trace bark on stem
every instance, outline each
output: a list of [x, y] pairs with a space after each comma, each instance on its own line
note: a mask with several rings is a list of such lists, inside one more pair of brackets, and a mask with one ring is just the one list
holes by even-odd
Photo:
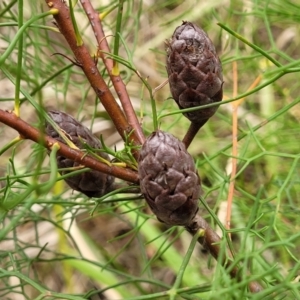
[[[117, 130], [123, 139], [125, 141], [125, 135], [130, 133], [133, 129], [128, 123], [122, 111], [101, 75], [96, 65], [87, 48], [84, 44], [80, 45], [77, 45], [76, 38], [69, 10], [64, 1], [58, 0], [46, 0], [46, 2], [49, 7], [58, 9], [59, 13], [53, 16], [61, 33], [65, 38], [74, 54], [76, 59], [76, 63], [81, 67], [86, 76], [107, 112], [110, 116]], [[140, 140], [134, 131], [130, 136], [131, 140], [133, 140], [134, 144], [139, 145]]]
[[[197, 215], [193, 221], [187, 226], [186, 225], [186, 230], [193, 235], [198, 234], [199, 230], [203, 230], [203, 234], [198, 238], [198, 242], [207, 250], [209, 251], [214, 258], [218, 261], [222, 263], [225, 268], [230, 268], [230, 277], [238, 279], [236, 280], [241, 281], [240, 273], [238, 267], [233, 267], [229, 259], [228, 260], [224, 254], [224, 258], [220, 258], [221, 253], [220, 244], [221, 239], [217, 234], [208, 224], [203, 218]], [[257, 293], [263, 290], [263, 288], [257, 281], [253, 281], [248, 284], [249, 290], [253, 293]]]
[[18, 131], [21, 136], [25, 139], [29, 139], [37, 143], [41, 144], [51, 150], [51, 146], [55, 143], [59, 143], [60, 147], [58, 153], [63, 156], [73, 160], [89, 168], [97, 170], [124, 180], [130, 182], [138, 184], [139, 180], [137, 172], [130, 169], [125, 168], [121, 168], [114, 166], [109, 166], [87, 155], [83, 152], [79, 150], [73, 149], [62, 143], [57, 141], [57, 140], [45, 135], [15, 115], [14, 113], [6, 111], [0, 109], [0, 122], [5, 124]]
[[87, 15], [92, 26], [93, 31], [98, 44], [100, 56], [107, 70], [116, 92], [120, 100], [126, 117], [130, 126], [134, 127], [135, 132], [138, 137], [141, 144], [143, 144], [145, 140], [145, 137], [131, 102], [125, 85], [120, 75], [112, 75], [113, 64], [113, 60], [109, 58], [107, 60], [105, 52], [110, 53], [110, 49], [103, 29], [101, 21], [99, 17], [99, 13], [95, 11], [89, 0], [80, 2]]
[[193, 140], [200, 129], [207, 121], [208, 120], [204, 120], [204, 121], [198, 123], [192, 122], [191, 123], [182, 141], [187, 150]]

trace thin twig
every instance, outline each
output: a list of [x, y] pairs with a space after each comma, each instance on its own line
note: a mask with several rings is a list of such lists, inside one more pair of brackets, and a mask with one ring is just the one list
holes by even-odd
[[18, 131], [21, 136], [25, 139], [29, 139], [46, 147], [50, 150], [54, 143], [59, 143], [60, 148], [58, 151], [59, 154], [63, 156], [79, 163], [89, 168], [103, 172], [124, 180], [130, 182], [138, 184], [139, 180], [137, 172], [127, 168], [122, 168], [114, 166], [113, 165], [109, 166], [87, 155], [83, 152], [77, 149], [73, 149], [62, 143], [52, 138], [41, 133], [35, 128], [31, 126], [11, 112], [5, 111], [0, 109], [0, 122], [5, 124]]
[[[124, 141], [126, 136], [127, 135], [132, 132], [133, 128], [128, 123], [123, 112], [117, 103], [114, 97], [96, 66], [94, 61], [84, 43], [81, 45], [77, 45], [76, 37], [70, 16], [70, 12], [64, 1], [58, 0], [46, 0], [47, 5], [51, 8], [55, 8], [59, 10], [59, 13], [54, 16], [57, 25], [61, 33], [65, 38], [74, 54], [77, 62], [81, 67], [86, 76], [107, 112], [110, 116], [117, 130], [123, 139]], [[135, 131], [130, 135], [130, 139], [137, 145], [140, 145], [140, 140]]]
[[[230, 276], [237, 279], [238, 281], [242, 281], [238, 267], [232, 266], [231, 260], [225, 255], [222, 255], [223, 253], [220, 246], [221, 239], [217, 234], [201, 216], [197, 215], [194, 219], [186, 228], [187, 231], [194, 236], [195, 234], [199, 234], [198, 242], [207, 250], [209, 251], [212, 256], [226, 268], [230, 269]], [[257, 281], [253, 281], [249, 283], [249, 290], [253, 293], [257, 293], [263, 290], [263, 288]]]
[[199, 123], [197, 123], [191, 122], [191, 123], [182, 141], [187, 150], [193, 140], [200, 129], [207, 121], [207, 119]]
[[81, 4], [87, 15], [92, 26], [93, 31], [98, 44], [100, 56], [107, 70], [115, 90], [119, 98], [128, 121], [129, 125], [134, 129], [136, 134], [139, 139], [140, 143], [143, 144], [145, 140], [145, 137], [131, 102], [125, 85], [120, 75], [116, 75], [112, 73], [113, 65], [113, 60], [109, 58], [106, 58], [105, 53], [110, 53], [110, 49], [105, 35], [103, 29], [101, 21], [99, 17], [99, 13], [95, 11], [89, 0], [81, 1]]

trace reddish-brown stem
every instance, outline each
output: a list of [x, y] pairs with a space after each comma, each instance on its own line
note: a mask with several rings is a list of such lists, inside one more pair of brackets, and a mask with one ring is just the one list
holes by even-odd
[[193, 140], [200, 129], [207, 121], [207, 119], [201, 122], [197, 123], [191, 122], [191, 123], [182, 141], [186, 147], [187, 150]]
[[[46, 0], [46, 2], [50, 8], [58, 9], [59, 13], [54, 15], [56, 23], [61, 33], [65, 38], [74, 54], [76, 59], [76, 63], [81, 66], [83, 71], [107, 112], [110, 116], [117, 130], [125, 141], [125, 135], [130, 133], [133, 129], [128, 123], [123, 112], [117, 103], [113, 95], [98, 70], [93, 59], [90, 54], [87, 48], [84, 44], [77, 46], [76, 37], [71, 19], [69, 10], [64, 1], [58, 0]], [[140, 140], [134, 131], [130, 136], [135, 145], [140, 145]]]
[[81, 4], [87, 15], [91, 24], [98, 44], [100, 56], [104, 63], [114, 87], [115, 90], [120, 100], [129, 124], [135, 131], [138, 137], [141, 144], [143, 144], [145, 140], [145, 137], [131, 102], [125, 85], [120, 75], [112, 75], [113, 63], [113, 59], [107, 58], [104, 52], [110, 53], [110, 49], [105, 36], [100, 18], [99, 17], [99, 13], [95, 11], [89, 0], [81, 1]]
[[[239, 281], [241, 280], [239, 271], [238, 267], [232, 266], [230, 261], [224, 254], [224, 258], [221, 258], [222, 252], [220, 246], [221, 239], [213, 229], [209, 225], [203, 218], [197, 215], [193, 221], [186, 227], [187, 231], [193, 235], [198, 234], [199, 230], [203, 230], [203, 234], [199, 235], [198, 242], [204, 246], [204, 248], [208, 250], [211, 254], [217, 261], [221, 262], [224, 267], [229, 268], [230, 276], [237, 279]], [[249, 289], [252, 293], [256, 293], [264, 289], [257, 281], [253, 281], [248, 284]]]
[[138, 184], [139, 180], [137, 172], [130, 169], [124, 168], [120, 168], [113, 165], [109, 166], [87, 155], [83, 152], [79, 150], [73, 149], [62, 143], [50, 137], [40, 133], [37, 129], [31, 126], [11, 112], [5, 111], [0, 109], [0, 122], [1, 122], [9, 126], [19, 132], [19, 133], [23, 138], [28, 139], [41, 144], [50, 149], [54, 143], [58, 143], [60, 146], [58, 153], [65, 157], [73, 160], [89, 168], [97, 170], [124, 180], [130, 182]]

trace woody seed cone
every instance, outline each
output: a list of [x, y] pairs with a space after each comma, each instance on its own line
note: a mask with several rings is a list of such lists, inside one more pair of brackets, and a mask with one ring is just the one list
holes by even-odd
[[[47, 113], [55, 123], [60, 127], [67, 137], [75, 145], [80, 149], [84, 149], [84, 143], [95, 149], [101, 149], [102, 146], [100, 141], [94, 136], [89, 129], [80, 123], [71, 116], [63, 112], [52, 110]], [[106, 193], [109, 192], [114, 182], [114, 177], [95, 170], [91, 170], [65, 179], [66, 183], [73, 189], [81, 192], [89, 197], [100, 197]], [[57, 164], [59, 168], [67, 168], [79, 166], [81, 164], [57, 154]], [[59, 141], [66, 144], [66, 143], [62, 138], [50, 124], [46, 121], [46, 134]], [[108, 161], [109, 159], [108, 154], [101, 152], [96, 153]], [[62, 175], [69, 173], [71, 171], [61, 171]]]
[[[221, 63], [216, 53], [215, 47], [205, 32], [194, 24], [190, 22], [183, 22], [183, 24], [175, 29], [174, 33], [171, 39], [166, 42], [167, 48], [167, 71], [169, 79], [170, 90], [173, 97], [180, 109], [185, 109], [221, 101], [223, 93], [222, 88], [223, 80]], [[189, 120], [195, 123], [204, 123], [217, 111], [217, 106], [209, 108], [185, 113], [184, 114]]]
[[198, 200], [200, 193], [200, 180], [193, 159], [186, 149], [183, 143], [169, 133], [158, 130], [150, 135], [144, 143], [140, 152], [138, 171], [140, 180], [140, 184], [141, 190], [149, 206], [160, 221], [170, 225], [181, 225], [186, 226], [192, 221], [198, 210]]

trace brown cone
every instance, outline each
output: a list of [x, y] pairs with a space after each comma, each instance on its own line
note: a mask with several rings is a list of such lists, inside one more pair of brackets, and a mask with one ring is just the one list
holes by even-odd
[[[223, 93], [222, 90], [223, 80], [221, 63], [216, 53], [214, 45], [205, 32], [200, 28], [190, 22], [183, 22], [182, 25], [176, 28], [172, 37], [167, 43], [167, 71], [169, 78], [169, 83], [172, 96], [178, 105], [180, 109], [191, 108], [221, 101]], [[217, 107], [213, 107], [186, 113], [183, 114], [191, 121], [195, 123], [200, 123], [204, 124], [216, 111]]]
[[[70, 140], [80, 149], [84, 149], [84, 143], [95, 149], [101, 149], [102, 146], [99, 140], [93, 135], [89, 129], [80, 123], [71, 116], [63, 112], [52, 110], [47, 113], [51, 118], [63, 131]], [[114, 177], [95, 170], [91, 170], [65, 179], [68, 185], [73, 189], [81, 192], [89, 197], [100, 197], [106, 193], [109, 192], [114, 182]], [[79, 166], [80, 164], [62, 156], [58, 155], [57, 158], [57, 164], [59, 168], [67, 168]], [[46, 121], [46, 134], [65, 144], [65, 142], [52, 126]], [[108, 161], [109, 159], [108, 154], [101, 152], [96, 153]], [[71, 171], [61, 171], [62, 175], [69, 173]]]
[[154, 213], [161, 222], [172, 225], [188, 225], [197, 213], [198, 209], [198, 200], [200, 193], [200, 180], [193, 159], [186, 149], [183, 143], [169, 133], [158, 130], [150, 135], [144, 143], [140, 152], [138, 171], [140, 180], [140, 184], [141, 190], [147, 202]]

